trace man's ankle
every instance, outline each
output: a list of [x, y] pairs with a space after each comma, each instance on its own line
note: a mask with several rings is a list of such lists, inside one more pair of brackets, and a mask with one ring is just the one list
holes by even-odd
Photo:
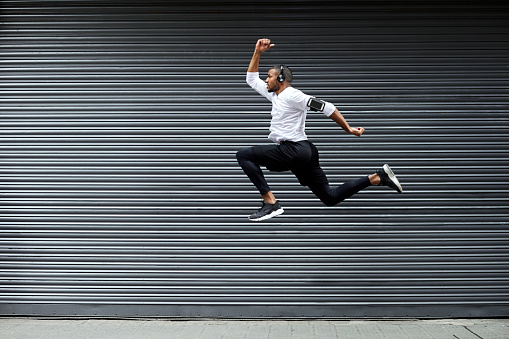
[[369, 176], [370, 183], [373, 185], [379, 185], [381, 181], [381, 179], [379, 175], [377, 174], [373, 174]]
[[271, 191], [270, 191], [265, 194], [262, 195], [263, 199], [266, 203], [268, 203], [272, 205], [276, 203], [277, 201], [277, 200], [274, 195], [273, 195]]

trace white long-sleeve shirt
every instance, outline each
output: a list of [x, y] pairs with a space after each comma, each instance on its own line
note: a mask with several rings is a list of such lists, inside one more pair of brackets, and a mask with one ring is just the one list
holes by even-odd
[[[299, 141], [308, 140], [305, 131], [305, 125], [306, 115], [309, 108], [307, 105], [309, 100], [312, 96], [306, 95], [301, 91], [292, 87], [285, 88], [279, 95], [273, 92], [269, 92], [264, 81], [259, 76], [259, 72], [247, 72], [246, 79], [247, 83], [260, 94], [272, 102], [271, 121], [269, 139], [277, 143], [284, 141]], [[323, 112], [326, 116], [332, 115], [336, 109], [333, 104], [326, 102]]]

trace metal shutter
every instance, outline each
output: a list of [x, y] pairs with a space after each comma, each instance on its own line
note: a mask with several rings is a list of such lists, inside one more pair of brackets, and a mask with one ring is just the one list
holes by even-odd
[[[1, 169], [0, 314], [149, 316], [428, 317], [506, 316], [509, 302], [508, 239], [508, 38], [508, 5], [489, 1], [364, 1], [348, 2], [308, 1], [258, 2], [156, 1], [1, 1]], [[287, 213], [264, 223], [249, 223], [247, 216], [259, 207], [259, 195], [236, 164], [235, 152], [243, 147], [267, 143], [270, 105], [245, 84], [244, 77], [257, 38], [270, 36], [277, 47], [262, 56], [261, 76], [274, 64], [283, 63], [294, 69], [294, 87], [336, 104], [351, 125], [367, 128], [361, 139], [350, 136], [321, 114], [308, 114], [307, 134], [320, 150], [322, 163], [333, 185], [355, 179], [389, 162], [401, 180], [406, 192], [400, 196], [384, 188], [370, 188], [333, 208], [325, 207], [289, 173], [267, 173], [268, 180]]]

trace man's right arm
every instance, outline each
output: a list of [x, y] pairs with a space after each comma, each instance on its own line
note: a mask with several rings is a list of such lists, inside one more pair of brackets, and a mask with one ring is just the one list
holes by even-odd
[[256, 45], [255, 50], [248, 69], [246, 77], [246, 81], [250, 87], [256, 90], [260, 94], [270, 100], [271, 100], [271, 96], [267, 89], [265, 82], [259, 78], [259, 72], [258, 72], [261, 53], [269, 49], [275, 45], [270, 43], [270, 39], [259, 39]]
[[253, 56], [249, 65], [248, 72], [253, 73], [258, 73], [259, 71], [259, 63], [261, 55], [261, 52], [255, 50]]
[[273, 47], [275, 45], [270, 43], [270, 39], [259, 39], [256, 44], [255, 49], [253, 56], [249, 65], [248, 72], [258, 72], [259, 70], [259, 64], [260, 58], [262, 53]]

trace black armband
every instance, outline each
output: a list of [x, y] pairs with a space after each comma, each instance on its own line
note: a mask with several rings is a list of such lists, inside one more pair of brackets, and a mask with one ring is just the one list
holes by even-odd
[[325, 107], [325, 102], [321, 100], [319, 100], [315, 98], [310, 98], [308, 101], [307, 105], [311, 111], [319, 112], [323, 112], [323, 111]]

